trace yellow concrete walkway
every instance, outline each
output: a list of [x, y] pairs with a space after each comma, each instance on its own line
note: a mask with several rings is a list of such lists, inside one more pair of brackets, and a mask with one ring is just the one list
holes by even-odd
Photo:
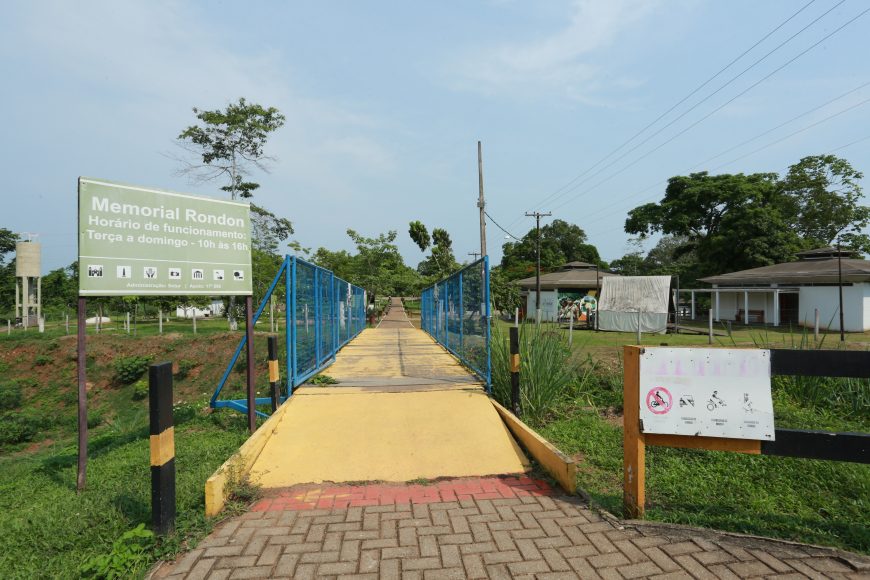
[[[408, 324], [368, 329], [339, 353], [334, 364], [324, 372], [337, 379], [340, 384], [327, 387], [303, 387], [279, 410], [280, 416], [274, 432], [252, 467], [251, 478], [267, 489], [304, 483], [364, 481], [406, 481], [423, 478], [480, 476], [523, 472], [529, 464], [493, 407], [478, 380], [459, 365], [455, 359], [423, 332]], [[390, 319], [404, 315], [400, 304], [392, 309]]]

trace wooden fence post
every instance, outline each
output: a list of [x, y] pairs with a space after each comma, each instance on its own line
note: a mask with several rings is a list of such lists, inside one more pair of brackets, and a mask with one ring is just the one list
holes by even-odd
[[252, 433], [256, 430], [256, 407], [255, 384], [254, 332], [254, 323], [253, 319], [254, 313], [252, 301], [252, 296], [248, 295], [245, 299], [246, 333], [247, 340], [246, 349], [246, 358], [247, 366], [246, 370], [247, 402], [247, 411], [249, 431]]
[[623, 504], [626, 517], [643, 519], [644, 514], [645, 492], [645, 443], [644, 436], [640, 429], [640, 396], [639, 387], [640, 357], [643, 351], [642, 347], [632, 346], [624, 346], [624, 493]]
[[152, 491], [152, 522], [155, 533], [165, 535], [172, 531], [175, 525], [176, 507], [174, 428], [172, 404], [172, 362], [157, 363], [149, 367], [150, 451]]
[[278, 384], [279, 380], [279, 372], [277, 356], [277, 336], [268, 336], [268, 363], [270, 387], [271, 405], [272, 414], [276, 411], [280, 403], [280, 396]]
[[509, 346], [511, 370], [511, 409], [515, 416], [520, 417], [521, 412], [520, 397], [520, 387], [519, 380], [520, 362], [518, 328], [515, 326], [509, 328]]

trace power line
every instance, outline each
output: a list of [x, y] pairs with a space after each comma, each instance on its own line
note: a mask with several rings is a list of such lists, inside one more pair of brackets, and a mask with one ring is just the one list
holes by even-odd
[[[685, 170], [685, 172], [690, 172], [694, 169], [738, 148], [762, 137], [797, 120], [848, 96], [870, 85], [870, 82], [865, 82], [857, 87], [839, 95], [821, 105], [812, 108], [770, 129], [756, 135], [735, 146], [729, 148]], [[775, 141], [755, 150], [752, 154], [759, 152], [797, 134], [823, 123], [868, 102], [866, 100], [831, 115]], [[667, 178], [663, 179], [622, 200], [620, 200], [589, 213], [586, 217], [598, 215], [602, 210], [619, 206], [629, 199], [634, 198], [643, 193], [668, 182]], [[718, 166], [711, 170], [717, 170], [747, 156], [739, 158]], [[612, 215], [608, 213], [603, 215]]]
[[[855, 145], [862, 142], [870, 140], [870, 134], [834, 148], [829, 148], [826, 152], [828, 155]], [[642, 193], [656, 186], [666, 182], [669, 180], [663, 180], [639, 192]], [[600, 216], [602, 217], [606, 217], [619, 212], [608, 212]], [[600, 209], [605, 209], [618, 205], [621, 202], [615, 203]], [[789, 169], [787, 167], [778, 172], [780, 173], [784, 173]], [[590, 236], [599, 232], [592, 231], [591, 233], [586, 233]], [[596, 213], [600, 213], [601, 210], [597, 212], [593, 212], [588, 215], [595, 215]], [[775, 142], [769, 145], [777, 144]]]
[[728, 105], [780, 71], [810, 51], [842, 30], [847, 26], [870, 11], [870, 8], [867, 8], [818, 41], [799, 53], [795, 56], [712, 111], [650, 150], [598, 183], [570, 198], [566, 202], [553, 208], [558, 209], [615, 177], [684, 134]]
[[[805, 31], [846, 1], [840, 1], [785, 40], [728, 81], [647, 137], [578, 184], [559, 195], [553, 201], [576, 189], [580, 184], [597, 175], [626, 157], [676, 123], [719, 92]], [[675, 135], [653, 150], [654, 151], [680, 136], [699, 123], [717, 112], [780, 70], [825, 40], [829, 35], [807, 49], [743, 91], [701, 119]], [[645, 158], [649, 152], [636, 161]]]
[[512, 234], [503, 227], [485, 211], [484, 214], [491, 222], [508, 236], [517, 241], [521, 241], [520, 239]]
[[805, 116], [821, 109], [837, 101], [870, 85], [870, 81], [863, 84], [821, 104], [798, 115], [768, 130], [742, 142], [711, 157], [693, 166], [690, 170], [697, 168], [710, 162], [717, 158], [754, 141], [783, 127]]
[[816, 1], [811, 0], [766, 34], [751, 46], [690, 92], [680, 100], [617, 147], [570, 181], [550, 194], [539, 203], [543, 204], [554, 195], [558, 194], [575, 183], [579, 179], [616, 153], [690, 98], [763, 42]]

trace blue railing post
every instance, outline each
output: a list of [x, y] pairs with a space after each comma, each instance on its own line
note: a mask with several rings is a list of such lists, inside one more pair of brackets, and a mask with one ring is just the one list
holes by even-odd
[[296, 287], [297, 273], [297, 259], [293, 255], [291, 266], [292, 270], [291, 277], [291, 290], [288, 292], [291, 294], [292, 322], [292, 334], [291, 338], [292, 346], [292, 363], [290, 375], [292, 375], [290, 395], [296, 386], [297, 372], [298, 368], [297, 355], [297, 291]]
[[319, 268], [314, 268], [314, 302], [315, 354], [315, 367], [320, 367], [320, 342], [321, 330], [320, 309], [321, 305], [320, 278], [320, 272]]
[[460, 357], [464, 358], [464, 297], [463, 274], [461, 270], [459, 273], [459, 351]]
[[291, 351], [292, 347], [292, 331], [290, 325], [290, 318], [292, 315], [290, 311], [291, 299], [290, 292], [292, 292], [291, 282], [293, 274], [290, 270], [290, 256], [284, 256], [284, 352], [287, 363], [287, 372], [285, 372], [287, 384], [285, 391], [288, 397], [293, 393], [293, 354]]
[[492, 387], [492, 372], [491, 349], [491, 313], [490, 290], [490, 283], [489, 260], [488, 256], [484, 256], [484, 277], [485, 281], [484, 285], [485, 289], [484, 296], [485, 300], [486, 320], [486, 354], [487, 352], [486, 385], [487, 393], [491, 395]]

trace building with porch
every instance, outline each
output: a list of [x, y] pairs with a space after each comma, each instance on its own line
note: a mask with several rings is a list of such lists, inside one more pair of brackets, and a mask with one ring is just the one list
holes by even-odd
[[[577, 301], [586, 296], [596, 297], [600, 294], [601, 280], [605, 277], [618, 275], [598, 269], [596, 265], [578, 261], [573, 261], [563, 265], [557, 271], [540, 275], [542, 321], [557, 321], [559, 317], [560, 304], [566, 300]], [[514, 281], [521, 289], [521, 295], [525, 300], [526, 307], [524, 313], [534, 317], [536, 300], [536, 276]]]
[[798, 261], [784, 263], [703, 278], [699, 281], [711, 284], [712, 288], [685, 289], [680, 291], [681, 299], [689, 298], [691, 319], [696, 317], [696, 298], [698, 294], [710, 294], [713, 319], [749, 324], [789, 325], [815, 327], [817, 313], [820, 329], [840, 330], [839, 291], [842, 283], [844, 330], [851, 332], [870, 330], [870, 262], [863, 259], [856, 252], [828, 247], [798, 253]]

